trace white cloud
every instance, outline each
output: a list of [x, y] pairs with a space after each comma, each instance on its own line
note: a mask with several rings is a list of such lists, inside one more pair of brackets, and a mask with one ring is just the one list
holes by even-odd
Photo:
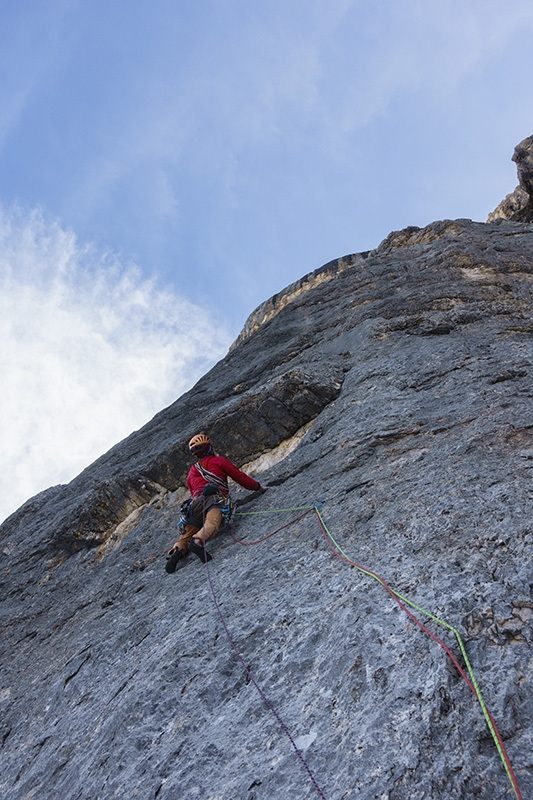
[[85, 466], [189, 388], [222, 355], [229, 344], [228, 334], [199, 308], [184, 299], [141, 278], [137, 267], [124, 267], [113, 257], [79, 245], [74, 234], [57, 223], [46, 223], [40, 213], [0, 209], [0, 372], [3, 381], [0, 396], [0, 437], [3, 445], [0, 466], [0, 520], [21, 505], [27, 498], [49, 486], [72, 479]]

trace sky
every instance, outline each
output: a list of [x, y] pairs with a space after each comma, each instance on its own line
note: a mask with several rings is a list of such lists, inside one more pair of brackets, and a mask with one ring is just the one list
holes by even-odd
[[3, 0], [0, 18], [0, 360], [3, 387], [0, 393], [0, 521], [37, 492], [72, 479], [88, 464], [190, 388], [223, 355], [255, 307], [292, 282], [336, 257], [375, 248], [391, 231], [440, 219], [464, 217], [481, 221], [518, 183], [511, 156], [516, 143], [533, 134], [533, 2], [527, 0], [247, 0]]

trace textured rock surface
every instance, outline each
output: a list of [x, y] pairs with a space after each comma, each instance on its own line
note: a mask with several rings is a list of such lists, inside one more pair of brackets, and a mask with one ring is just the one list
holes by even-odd
[[[312, 514], [256, 546], [242, 547], [224, 532], [209, 546], [214, 557], [208, 569], [192, 556], [172, 576], [164, 573], [165, 551], [174, 538], [182, 484], [189, 460], [184, 445], [199, 426], [211, 431], [222, 451], [239, 462], [271, 463], [259, 477], [273, 488], [243, 510], [264, 511], [324, 502], [323, 515], [344, 552], [420, 605], [459, 629], [484, 695], [505, 740], [525, 799], [533, 795], [533, 528], [531, 523], [533, 452], [533, 225], [503, 221], [488, 225], [458, 219], [392, 233], [380, 247], [330, 276], [275, 304], [252, 331], [188, 393], [66, 485], [53, 488], [30, 501], [1, 526], [2, 646], [0, 791], [9, 798], [130, 798], [246, 800], [319, 797], [279, 723], [257, 692], [231, 646], [213, 600], [212, 590], [232, 639], [255, 680], [284, 721], [327, 800], [512, 798], [513, 792], [478, 705], [442, 650], [412, 624], [378, 583], [332, 555]], [[240, 516], [235, 533], [248, 543], [259, 540], [296, 514]], [[435, 629], [455, 651], [451, 634]]]
[[492, 222], [499, 218], [522, 222], [533, 222], [533, 136], [529, 136], [516, 146], [512, 159], [517, 165], [517, 173], [519, 184], [512, 193], [506, 196], [493, 212], [489, 214], [487, 221]]

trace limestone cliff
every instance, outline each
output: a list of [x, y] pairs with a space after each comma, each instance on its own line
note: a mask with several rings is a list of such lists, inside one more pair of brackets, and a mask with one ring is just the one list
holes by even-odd
[[512, 193], [508, 194], [495, 210], [488, 215], [487, 221], [492, 222], [500, 218], [522, 222], [533, 222], [533, 136], [529, 136], [519, 143], [515, 148], [512, 159], [517, 166], [518, 185]]
[[[376, 250], [329, 264], [259, 311], [233, 349], [194, 388], [64, 486], [57, 486], [32, 499], [1, 526], [2, 648], [0, 788], [4, 797], [85, 800], [128, 798], [247, 800], [324, 797], [330, 800], [504, 798], [516, 796], [476, 699], [443, 649], [416, 626], [379, 582], [331, 553], [313, 511], [268, 539], [264, 537], [304, 512], [273, 512], [324, 503], [320, 513], [346, 558], [383, 577], [398, 593], [456, 627], [509, 755], [523, 798], [533, 797], [533, 530], [531, 526], [533, 450], [533, 224], [500, 220], [487, 224], [458, 219], [392, 233]], [[173, 541], [189, 458], [185, 443], [200, 428], [210, 433], [219, 449], [272, 487], [236, 518], [235, 535], [246, 547], [224, 532], [208, 546], [214, 558], [207, 567], [191, 555], [172, 576], [164, 572], [166, 549]], [[430, 630], [442, 638], [462, 667], [464, 661], [452, 632], [423, 617]]]

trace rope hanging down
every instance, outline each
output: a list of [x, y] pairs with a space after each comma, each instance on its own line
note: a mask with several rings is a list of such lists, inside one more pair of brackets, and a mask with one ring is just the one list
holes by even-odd
[[[249, 667], [245, 662], [236, 645], [232, 637], [217, 600], [209, 568], [209, 562], [206, 561], [205, 565], [209, 587], [216, 609], [223, 626], [225, 633], [230, 644], [249, 679], [268, 708], [276, 719], [287, 738], [308, 775], [316, 791], [323, 800], [327, 800], [318, 784], [305, 759], [296, 744], [294, 739], [285, 723], [254, 678]], [[275, 533], [289, 526], [313, 510], [311, 506], [300, 516], [278, 529]], [[271, 534], [264, 538], [270, 538]]]
[[[517, 800], [523, 800], [514, 771], [501, 736], [494, 719], [483, 699], [478, 683], [467, 655], [464, 643], [458, 631], [453, 626], [414, 603], [388, 585], [380, 575], [359, 565], [348, 557], [329, 530], [320, 512], [323, 501], [310, 506], [286, 509], [278, 509], [261, 512], [237, 512], [238, 515], [260, 515], [293, 511], [304, 511], [299, 516], [259, 540], [248, 542], [237, 539], [231, 529], [231, 535], [236, 542], [244, 546], [250, 546], [261, 543], [314, 511], [323, 534], [329, 547], [335, 555], [364, 574], [374, 579], [382, 585], [400, 607], [415, 624], [442, 647], [478, 701], [512, 787]], [[215, 605], [230, 643], [249, 678], [264, 701], [276, 718], [290, 741], [319, 795], [326, 800], [302, 755], [299, 751], [287, 727], [255, 681], [232, 639], [218, 604], [207, 565], [208, 580]], [[407, 606], [419, 612], [454, 634], [458, 643], [466, 667], [465, 671], [449, 647], [413, 614]]]
[[[518, 800], [522, 800], [522, 796], [508, 755], [500, 733], [492, 715], [484, 701], [476, 678], [466, 652], [464, 643], [458, 631], [453, 626], [417, 605], [393, 589], [376, 573], [363, 567], [350, 559], [344, 552], [328, 529], [318, 508], [315, 508], [316, 515], [330, 549], [340, 558], [360, 571], [378, 581], [389, 593], [403, 610], [416, 624], [442, 647], [450, 658], [470, 689], [477, 698], [508, 777]], [[407, 605], [428, 617], [441, 626], [454, 633], [460, 648], [468, 673], [461, 667], [456, 657], [444, 642], [424, 625], [407, 607]]]

